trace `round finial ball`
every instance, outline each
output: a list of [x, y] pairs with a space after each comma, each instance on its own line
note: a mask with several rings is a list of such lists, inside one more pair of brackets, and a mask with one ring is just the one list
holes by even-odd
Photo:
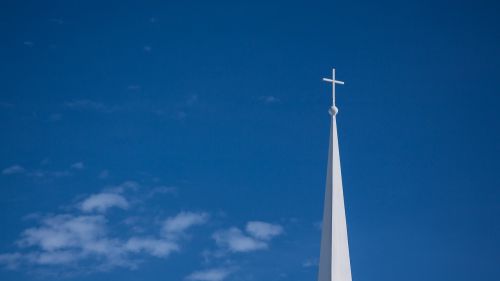
[[329, 110], [329, 113], [333, 116], [335, 116], [338, 112], [338, 108], [336, 106], [332, 106]]

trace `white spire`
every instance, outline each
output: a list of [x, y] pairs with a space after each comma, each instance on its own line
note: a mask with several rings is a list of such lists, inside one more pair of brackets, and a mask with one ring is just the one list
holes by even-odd
[[347, 231], [342, 183], [336, 120], [336, 115], [338, 110], [335, 104], [335, 84], [345, 84], [341, 81], [335, 80], [335, 69], [332, 70], [332, 79], [324, 78], [322, 80], [332, 83], [332, 105], [330, 110], [331, 118], [330, 138], [326, 186], [324, 205], [320, 258], [319, 268], [318, 281], [352, 281], [349, 254]]

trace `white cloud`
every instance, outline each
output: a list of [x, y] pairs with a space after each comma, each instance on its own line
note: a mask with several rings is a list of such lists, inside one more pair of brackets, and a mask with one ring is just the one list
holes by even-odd
[[98, 260], [100, 266], [104, 267], [123, 266], [131, 266], [127, 261], [126, 252], [122, 243], [117, 239], [109, 239], [107, 231], [107, 220], [101, 215], [92, 216], [80, 215], [71, 215], [66, 214], [62, 215], [48, 216], [41, 220], [40, 226], [27, 229], [23, 233], [20, 239], [17, 243], [19, 247], [29, 251], [22, 255], [17, 257], [19, 263], [24, 263], [28, 265], [42, 265], [62, 266], [85, 260]]
[[71, 166], [72, 169], [81, 170], [85, 168], [85, 166], [83, 162], [75, 162], [77, 163], [73, 163]]
[[27, 173], [28, 176], [35, 179], [40, 180], [44, 179], [47, 180], [51, 180], [51, 179], [67, 177], [72, 175], [70, 172], [66, 171], [49, 171], [39, 170], [35, 170]]
[[13, 270], [18, 268], [20, 266], [20, 262], [22, 258], [22, 254], [18, 253], [9, 253], [5, 254], [0, 254], [0, 264], [4, 265], [7, 269]]
[[128, 201], [122, 196], [118, 194], [112, 193], [101, 193], [92, 195], [85, 200], [81, 203], [80, 209], [85, 212], [90, 212], [94, 211], [103, 212], [110, 208], [115, 207], [123, 209], [128, 209], [129, 205]]
[[8, 167], [3, 170], [2, 173], [2, 174], [7, 175], [17, 174], [24, 173], [25, 171], [25, 170], [22, 166], [18, 165], [15, 165]]
[[[30, 221], [36, 221], [35, 225], [24, 230], [15, 244], [17, 250], [10, 253], [0, 253], [0, 265], [8, 269], [30, 269], [73, 273], [109, 270], [118, 267], [134, 269], [147, 257], [167, 258], [172, 254], [180, 251], [182, 243], [186, 233], [191, 227], [205, 223], [208, 219], [208, 213], [182, 212], [166, 219], [159, 229], [152, 233], [150, 228], [145, 228], [140, 236], [134, 229], [136, 223], [119, 223], [123, 220], [110, 222], [106, 216], [106, 210], [113, 208], [121, 208], [129, 212], [134, 211], [125, 196], [131, 190], [135, 191], [140, 187], [138, 183], [131, 181], [127, 181], [119, 185], [111, 187], [102, 192], [89, 196], [76, 204], [73, 208], [64, 208], [73, 212], [44, 216], [40, 215], [32, 216]], [[153, 189], [152, 194], [172, 192], [173, 188], [159, 187]], [[116, 233], [111, 226], [116, 225], [129, 228]], [[136, 217], [150, 226], [150, 218], [144, 217]]]
[[37, 255], [32, 255], [28, 257], [34, 262], [40, 265], [60, 265], [69, 264], [79, 259], [79, 258], [78, 254], [72, 251], [56, 251], [52, 252], [44, 252], [40, 253]]
[[[27, 176], [36, 180], [48, 180], [60, 178], [67, 177], [72, 175], [70, 171], [64, 170], [55, 171], [51, 171], [40, 169], [27, 169], [17, 164], [6, 168], [2, 170], [2, 174], [4, 175], [23, 174]], [[51, 161], [47, 159], [42, 161], [41, 165], [45, 166]], [[76, 163], [72, 165], [79, 164]], [[80, 164], [83, 165], [83, 163]], [[72, 167], [75, 168], [77, 167]]]
[[144, 238], [138, 238], [134, 237], [129, 239], [125, 245], [125, 247], [128, 251], [135, 252], [144, 252], [157, 257], [167, 257], [171, 253], [180, 249], [178, 244], [174, 242], [162, 239]]
[[163, 234], [167, 237], [174, 237], [182, 233], [192, 226], [204, 224], [208, 219], [208, 214], [204, 213], [182, 212], [177, 215], [173, 217], [169, 218], [164, 222], [163, 229]]
[[269, 247], [269, 243], [271, 239], [283, 233], [283, 227], [279, 225], [258, 221], [252, 221], [247, 223], [246, 228], [246, 233], [243, 233], [238, 227], [232, 227], [226, 230], [222, 230], [215, 232], [212, 236], [218, 246], [231, 252], [247, 252], [266, 249]]
[[49, 217], [42, 220], [40, 227], [30, 228], [24, 231], [21, 238], [17, 243], [23, 247], [29, 247], [34, 246], [39, 248], [44, 251], [52, 252], [58, 250], [79, 247], [85, 247], [90, 242], [94, 242], [105, 234], [105, 227], [106, 219], [102, 216], [83, 216], [61, 215]]
[[[139, 254], [162, 258], [166, 258], [171, 254], [180, 250], [180, 242], [178, 238], [166, 237], [144, 237], [132, 236], [119, 238], [110, 236], [107, 219], [102, 215], [77, 215], [63, 214], [59, 215], [47, 216], [41, 219], [39, 225], [25, 230], [17, 242], [20, 252], [0, 254], [0, 264], [9, 269], [18, 269], [21, 265], [30, 266], [58, 266], [62, 268], [73, 269], [77, 266], [90, 267], [86, 270], [108, 270], [115, 267], [137, 268]], [[174, 217], [182, 217], [185, 212], [181, 214]], [[182, 231], [188, 229], [184, 227]]]
[[[63, 170], [59, 171], [51, 171], [36, 169], [27, 169], [17, 164], [16, 164], [2, 170], [2, 174], [4, 175], [23, 174], [34, 179], [49, 179], [60, 178], [64, 177], [71, 176], [71, 172]], [[47, 159], [41, 162], [42, 165], [47, 165], [50, 161]]]
[[218, 246], [225, 248], [232, 252], [247, 252], [266, 249], [268, 248], [268, 244], [265, 242], [246, 235], [241, 232], [238, 228], [234, 227], [227, 230], [219, 231], [213, 234], [213, 238], [216, 242]]
[[269, 240], [278, 235], [282, 234], [283, 232], [283, 227], [279, 225], [258, 221], [252, 221], [247, 223], [246, 227], [246, 231], [251, 235], [256, 238], [264, 240]]
[[231, 274], [233, 270], [224, 268], [214, 268], [212, 269], [203, 270], [199, 271], [196, 271], [192, 273], [186, 277], [187, 280], [196, 281], [221, 281], [223, 280]]
[[118, 185], [109, 187], [105, 190], [115, 193], [123, 193], [126, 191], [130, 190], [134, 191], [139, 189], [141, 187], [138, 182], [132, 181], [126, 181]]

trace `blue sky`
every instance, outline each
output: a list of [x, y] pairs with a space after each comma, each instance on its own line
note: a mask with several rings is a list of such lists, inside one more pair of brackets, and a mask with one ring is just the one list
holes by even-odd
[[191, 281], [316, 280], [329, 127], [330, 88], [320, 80], [336, 66], [338, 78], [347, 82], [337, 91], [340, 148], [354, 280], [472, 280], [495, 281], [500, 279], [500, 233], [499, 128], [500, 26], [497, 1], [387, 1], [142, 1], [14, 1], [2, 3], [0, 11], [0, 131], [0, 280], [186, 280]]

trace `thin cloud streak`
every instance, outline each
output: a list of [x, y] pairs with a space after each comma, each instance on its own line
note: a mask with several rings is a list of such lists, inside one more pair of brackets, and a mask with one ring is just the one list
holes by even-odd
[[85, 167], [84, 163], [82, 162], [75, 162], [77, 163], [73, 163], [70, 167], [73, 169], [79, 170], [83, 170]]
[[234, 270], [226, 268], [215, 268], [211, 269], [208, 269], [204, 270], [196, 271], [192, 273], [186, 277], [186, 280], [195, 281], [221, 281], [227, 278]]
[[20, 174], [25, 172], [25, 170], [22, 166], [15, 164], [17, 165], [13, 165], [4, 169], [2, 172], [3, 175], [7, 175]]

